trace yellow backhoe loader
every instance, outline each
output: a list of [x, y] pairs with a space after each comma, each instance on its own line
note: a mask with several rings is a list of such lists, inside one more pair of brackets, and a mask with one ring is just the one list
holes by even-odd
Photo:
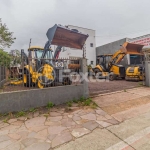
[[[117, 78], [120, 77], [118, 78], [122, 78], [124, 79], [126, 75], [125, 67], [123, 65], [119, 65], [119, 64], [126, 54], [141, 54], [141, 51], [143, 46], [138, 44], [134, 44], [126, 42], [125, 42], [119, 50], [117, 51], [112, 55], [102, 55], [98, 56], [98, 59], [102, 58], [102, 59], [101, 63], [98, 64], [94, 69], [94, 70], [96, 77], [109, 77], [109, 80], [112, 81]], [[111, 59], [108, 59], [109, 58]]]
[[[62, 47], [68, 47], [78, 49], [82, 49], [88, 36], [89, 35], [83, 34], [81, 33], [76, 30], [72, 30], [66, 27], [59, 25], [55, 24], [52, 28], [49, 28], [46, 35], [47, 35], [48, 40], [45, 45], [44, 48], [36, 47], [31, 47], [28, 51], [28, 56], [27, 56], [22, 49], [21, 53], [23, 62], [23, 68], [21, 72], [21, 76], [20, 80], [16, 81], [12, 81], [11, 84], [18, 84], [23, 83], [26, 87], [33, 86], [38, 86], [39, 88], [43, 88], [48, 86], [52, 86], [53, 84], [57, 82], [61, 82], [63, 84], [71, 84], [71, 81], [68, 75], [66, 77], [62, 76], [59, 76], [59, 71], [61, 68], [55, 66], [55, 59], [59, 57], [58, 56], [60, 52]], [[53, 52], [51, 48], [49, 47], [52, 45], [56, 45], [58, 46], [55, 52], [54, 56], [53, 57]], [[65, 75], [68, 73], [64, 72]]]

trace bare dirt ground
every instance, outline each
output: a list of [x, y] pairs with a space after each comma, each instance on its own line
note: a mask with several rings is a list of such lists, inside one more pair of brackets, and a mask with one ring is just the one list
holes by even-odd
[[142, 86], [142, 82], [134, 82], [122, 80], [113, 80], [115, 81], [99, 82], [89, 82], [89, 89], [90, 95], [95, 95], [105, 93], [113, 92], [117, 91], [124, 90], [136, 87]]

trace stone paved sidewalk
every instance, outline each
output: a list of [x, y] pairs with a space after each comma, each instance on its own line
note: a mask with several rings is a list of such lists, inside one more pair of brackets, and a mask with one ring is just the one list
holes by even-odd
[[71, 111], [66, 113], [65, 109], [63, 108], [52, 108], [48, 114], [39, 114], [39, 112], [38, 111], [34, 113], [28, 115], [29, 120], [27, 117], [23, 117], [12, 119], [9, 120], [7, 124], [2, 121], [0, 123], [0, 150], [49, 150], [67, 142], [74, 140], [86, 134], [87, 134], [91, 133], [94, 129], [107, 127], [116, 124], [120, 123], [119, 122], [102, 110], [100, 108], [94, 109], [87, 107], [81, 108], [75, 107], [71, 107]]

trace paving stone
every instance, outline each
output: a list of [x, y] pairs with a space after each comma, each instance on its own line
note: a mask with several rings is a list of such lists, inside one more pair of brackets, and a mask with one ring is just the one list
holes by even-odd
[[75, 121], [76, 123], [80, 125], [81, 124], [88, 122], [90, 120], [84, 119], [80, 119], [82, 120]]
[[61, 125], [67, 127], [68, 127], [72, 126], [76, 124], [71, 118], [66, 118], [68, 119], [62, 119], [61, 121]]
[[31, 131], [33, 131], [38, 132], [47, 128], [49, 127], [47, 126], [46, 126], [42, 125], [44, 126], [40, 126], [34, 127], [34, 126], [28, 129]]
[[33, 143], [37, 143], [39, 141], [37, 139], [33, 138], [28, 138], [21, 141], [21, 143], [26, 147], [27, 147], [33, 144]]
[[30, 132], [27, 137], [30, 138], [34, 138], [37, 133], [35, 132]]
[[72, 115], [68, 115], [68, 118], [72, 118], [74, 116]]
[[21, 136], [21, 139], [25, 139], [28, 135], [28, 131], [21, 131], [17, 133]]
[[30, 128], [44, 125], [44, 123], [46, 119], [45, 117], [35, 117], [37, 118], [33, 118], [31, 119], [26, 121], [25, 124], [27, 128]]
[[118, 124], [119, 124], [119, 120], [118, 122], [117, 120], [113, 118], [114, 119], [109, 119], [104, 122], [107, 122], [113, 124], [113, 125]]
[[108, 114], [101, 109], [97, 109], [99, 110], [96, 110], [96, 113], [103, 116], [107, 115]]
[[97, 118], [98, 121], [108, 120], [103, 116], [99, 115]]
[[16, 133], [13, 134], [8, 134], [9, 137], [15, 140], [19, 140], [21, 137], [22, 136]]
[[36, 143], [30, 146], [25, 148], [24, 150], [49, 150], [50, 148], [50, 144], [45, 142], [39, 142], [41, 143]]
[[36, 138], [44, 140], [46, 140], [48, 135], [47, 129], [45, 129], [43, 130], [38, 132], [35, 137]]
[[73, 136], [77, 138], [89, 133], [90, 133], [90, 130], [89, 130], [85, 128], [76, 128], [78, 129], [74, 129], [71, 133]]
[[58, 116], [56, 117], [49, 117], [48, 116], [47, 121], [60, 121], [62, 118], [62, 116]]
[[61, 113], [55, 112], [50, 112], [50, 116], [52, 117], [61, 116]]
[[73, 114], [77, 114], [83, 110], [77, 110], [73, 112], [71, 113]]
[[1, 142], [5, 141], [10, 140], [10, 139], [11, 138], [6, 135], [1, 135], [0, 138], [0, 142]]
[[0, 136], [3, 135], [5, 135], [9, 133], [9, 130], [3, 130], [1, 131], [0, 129]]
[[52, 134], [48, 136], [48, 139], [51, 141], [58, 135], [56, 134]]
[[75, 121], [78, 121], [82, 119], [78, 116], [76, 116], [74, 115], [72, 119]]
[[0, 129], [5, 127], [10, 125], [7, 123], [2, 122], [1, 124], [0, 122]]
[[4, 130], [12, 130], [17, 129], [21, 126], [10, 125], [8, 126], [6, 126], [0, 129], [1, 131]]
[[61, 124], [61, 122], [59, 121], [55, 122], [57, 121], [51, 122], [53, 121], [46, 121], [45, 124], [47, 126], [60, 126]]
[[96, 120], [96, 115], [91, 113], [81, 116], [82, 119], [92, 120]]
[[27, 117], [22, 117], [24, 116], [20, 117], [16, 120], [26, 121], [27, 119]]
[[59, 145], [63, 144], [72, 140], [72, 135], [68, 132], [66, 132], [62, 134], [55, 137], [52, 141], [52, 147], [55, 147]]
[[17, 132], [24, 131], [28, 131], [24, 124], [19, 128], [18, 127]]
[[35, 111], [37, 112], [34, 112], [33, 117], [38, 117], [39, 115], [39, 111]]
[[17, 121], [10, 124], [14, 125], [19, 126], [23, 125], [23, 121]]
[[95, 121], [91, 121], [87, 122], [81, 125], [87, 129], [92, 131], [93, 130], [99, 126], [100, 125], [96, 122]]
[[97, 123], [103, 127], [107, 127], [112, 125], [112, 124], [102, 121], [96, 121]]
[[7, 147], [7, 150], [20, 150], [21, 148], [21, 146], [19, 142], [18, 143], [14, 143]]
[[27, 118], [32, 119], [33, 118], [33, 114], [32, 113], [28, 113], [30, 114], [27, 114]]
[[109, 115], [105, 115], [105, 118], [108, 119], [113, 119], [113, 117]]
[[13, 141], [11, 140], [6, 140], [8, 141], [4, 141], [0, 143], [0, 149], [1, 149], [5, 148], [13, 143]]
[[48, 128], [48, 133], [51, 134], [58, 134], [62, 132], [62, 131], [66, 129], [66, 127], [58, 126], [53, 126]]
[[11, 119], [7, 121], [9, 122], [7, 123], [11, 123], [10, 124], [17, 121], [17, 119]]

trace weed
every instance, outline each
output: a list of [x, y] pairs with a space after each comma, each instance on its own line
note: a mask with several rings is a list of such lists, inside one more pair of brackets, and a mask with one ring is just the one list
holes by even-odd
[[25, 116], [26, 113], [23, 111], [21, 111], [17, 113], [16, 115], [17, 119], [19, 117]]
[[125, 92], [127, 92], [125, 88], [124, 91]]
[[37, 109], [33, 108], [32, 108], [28, 111], [33, 112], [37, 111]]
[[89, 97], [88, 99], [84, 101], [83, 105], [86, 106], [90, 106], [90, 105], [92, 101]]
[[73, 101], [74, 103], [78, 103], [78, 100], [74, 98]]
[[83, 102], [84, 100], [85, 102], [86, 98], [82, 96], [79, 101]]
[[70, 107], [72, 107], [72, 101], [68, 101], [70, 102], [67, 102], [67, 106]]
[[48, 110], [49, 109], [53, 107], [55, 105], [51, 102], [50, 101], [47, 105]]
[[5, 118], [3, 121], [4, 123], [8, 123], [8, 118]]
[[46, 118], [50, 115], [49, 114], [45, 114], [42, 116], [45, 116]]

